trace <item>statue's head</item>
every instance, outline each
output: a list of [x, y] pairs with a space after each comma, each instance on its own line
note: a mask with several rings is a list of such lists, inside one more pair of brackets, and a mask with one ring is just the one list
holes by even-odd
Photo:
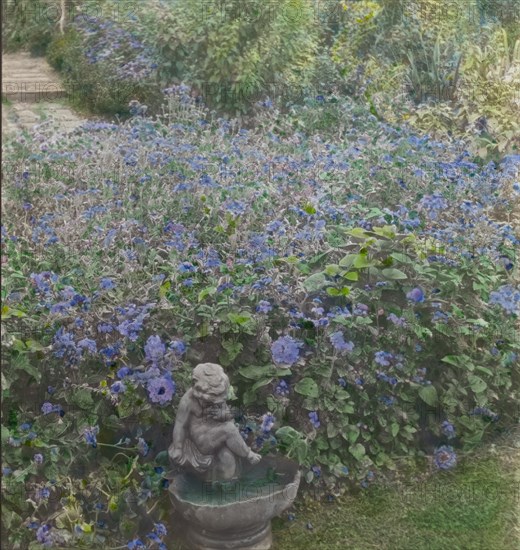
[[212, 363], [201, 363], [196, 366], [192, 373], [193, 391], [196, 398], [201, 399], [207, 402], [216, 403], [220, 403], [225, 401], [227, 397], [230, 385], [229, 379], [220, 365]]

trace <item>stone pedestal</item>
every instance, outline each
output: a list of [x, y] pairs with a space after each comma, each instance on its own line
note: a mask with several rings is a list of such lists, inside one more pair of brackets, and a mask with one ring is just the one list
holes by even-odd
[[[222, 490], [208, 489], [207, 482], [201, 481], [187, 473], [182, 473], [172, 478], [169, 488], [170, 497], [177, 516], [175, 525], [184, 527], [184, 536], [190, 550], [269, 550], [272, 545], [271, 522], [272, 518], [279, 515], [291, 506], [296, 496], [301, 476], [297, 463], [283, 457], [264, 457], [259, 464], [246, 467], [242, 473], [241, 478], [224, 486]], [[269, 469], [279, 475], [273, 483], [261, 483], [257, 481], [265, 478], [265, 474]]]

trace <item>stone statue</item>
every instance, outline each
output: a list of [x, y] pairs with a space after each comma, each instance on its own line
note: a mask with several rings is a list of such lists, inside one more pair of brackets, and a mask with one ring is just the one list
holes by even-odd
[[169, 449], [169, 455], [173, 463], [185, 469], [191, 469], [199, 476], [207, 480], [227, 481], [239, 476], [239, 458], [247, 459], [250, 464], [257, 464], [262, 456], [253, 452], [246, 444], [234, 422], [234, 417], [226, 403], [230, 385], [228, 377], [220, 365], [212, 363], [201, 363], [194, 368], [192, 375], [193, 387], [184, 394], [179, 405], [173, 432], [173, 441]]

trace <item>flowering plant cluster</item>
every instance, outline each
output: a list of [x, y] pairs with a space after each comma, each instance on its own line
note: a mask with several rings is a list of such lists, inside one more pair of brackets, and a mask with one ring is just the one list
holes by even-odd
[[[341, 106], [353, 122], [340, 141], [327, 141], [317, 133], [297, 131], [298, 110], [284, 117], [267, 107], [256, 130], [245, 130], [232, 120], [216, 119], [191, 102], [183, 86], [168, 90], [168, 102], [176, 117], [152, 118], [139, 115], [120, 125], [92, 122], [65, 136], [46, 122], [19, 140], [6, 142], [4, 155], [5, 193], [2, 233], [2, 337], [9, 365], [2, 376], [3, 487], [7, 503], [6, 524], [14, 544], [67, 544], [76, 548], [166, 544], [149, 522], [164, 522], [169, 509], [164, 472], [178, 398], [189, 386], [192, 367], [199, 361], [220, 362], [229, 374], [238, 408], [260, 411], [256, 422], [243, 415], [243, 435], [262, 452], [275, 448], [298, 460], [307, 471], [306, 480], [330, 487], [345, 479], [365, 487], [381, 468], [395, 468], [396, 458], [432, 456], [440, 470], [456, 466], [457, 454], [477, 444], [495, 426], [505, 426], [515, 415], [519, 399], [517, 322], [518, 318], [518, 232], [494, 214], [509, 203], [502, 193], [518, 180], [518, 156], [499, 164], [478, 165], [460, 143], [450, 146], [388, 126], [347, 100]], [[420, 445], [425, 432], [439, 439], [435, 450]], [[321, 110], [326, 99], [305, 107]]]

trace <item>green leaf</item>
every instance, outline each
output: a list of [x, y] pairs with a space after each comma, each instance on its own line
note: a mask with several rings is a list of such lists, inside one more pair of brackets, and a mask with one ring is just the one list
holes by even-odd
[[385, 278], [392, 280], [400, 280], [407, 279], [407, 275], [402, 271], [398, 269], [394, 268], [388, 268], [382, 270], [382, 273]]
[[354, 237], [363, 238], [367, 236], [366, 230], [362, 228], [358, 227], [357, 228], [353, 228], [352, 230], [346, 232]]
[[332, 287], [330, 287], [326, 289], [327, 294], [331, 296], [348, 296], [350, 293], [350, 288], [348, 287], [342, 287], [341, 289], [337, 289]]
[[91, 391], [85, 388], [78, 388], [74, 393], [72, 398], [72, 402], [82, 409], [89, 409], [93, 406], [94, 402], [92, 398]]
[[351, 425], [353, 426], [349, 426], [347, 433], [347, 437], [350, 443], [354, 444], [358, 438], [360, 434], [360, 428], [355, 425]]
[[251, 391], [255, 392], [257, 390], [260, 388], [265, 386], [272, 382], [273, 378], [272, 377], [270, 378], [262, 379], [258, 381], [251, 387]]
[[358, 272], [352, 271], [350, 272], [342, 273], [342, 276], [346, 279], [352, 281], [358, 281], [359, 277], [359, 276]]
[[471, 375], [467, 377], [470, 384], [471, 389], [476, 393], [481, 393], [487, 389], [487, 383], [481, 378], [475, 375]]
[[310, 397], [319, 397], [319, 389], [316, 383], [312, 378], [306, 377], [301, 380], [295, 385], [294, 390], [298, 393], [305, 396]]
[[363, 254], [361, 253], [356, 256], [352, 266], [359, 269], [373, 266], [374, 264], [373, 262], [368, 260], [367, 255], [368, 254]]
[[[239, 374], [244, 377], [250, 379], [254, 380], [258, 380], [262, 378], [268, 378], [276, 374], [277, 370], [274, 365], [266, 365], [262, 366], [251, 366], [243, 367], [239, 369]], [[290, 373], [287, 368], [283, 370], [283, 375], [291, 374]]]
[[345, 256], [340, 260], [338, 265], [342, 267], [350, 268], [353, 265], [354, 261], [358, 255], [356, 254], [349, 254]]
[[393, 437], [396, 437], [399, 432], [400, 428], [399, 424], [395, 423], [392, 423], [391, 426], [391, 432]]
[[32, 376], [33, 376], [36, 381], [39, 382], [41, 381], [42, 374], [40, 370], [35, 366], [31, 364], [29, 358], [25, 355], [18, 355], [12, 362], [12, 366], [16, 369], [20, 369], [25, 371]]
[[419, 395], [423, 401], [427, 403], [428, 405], [433, 406], [437, 403], [438, 399], [437, 391], [434, 385], [428, 385], [426, 386], [422, 386], [419, 391]]
[[411, 258], [404, 254], [396, 252], [393, 253], [389, 255], [397, 261], [402, 262], [400, 263], [412, 264], [413, 262]]
[[198, 302], [200, 302], [207, 296], [209, 296], [215, 294], [217, 290], [217, 288], [213, 286], [212, 286], [202, 289], [199, 293], [198, 298]]
[[315, 292], [323, 288], [328, 282], [325, 273], [321, 272], [312, 275], [304, 280], [303, 284], [307, 292]]
[[361, 461], [365, 455], [366, 451], [363, 445], [359, 443], [356, 444], [349, 447], [349, 452], [353, 455], [356, 460]]
[[171, 282], [169, 281], [165, 281], [160, 287], [159, 291], [159, 295], [161, 298], [165, 296], [170, 289], [171, 287]]

